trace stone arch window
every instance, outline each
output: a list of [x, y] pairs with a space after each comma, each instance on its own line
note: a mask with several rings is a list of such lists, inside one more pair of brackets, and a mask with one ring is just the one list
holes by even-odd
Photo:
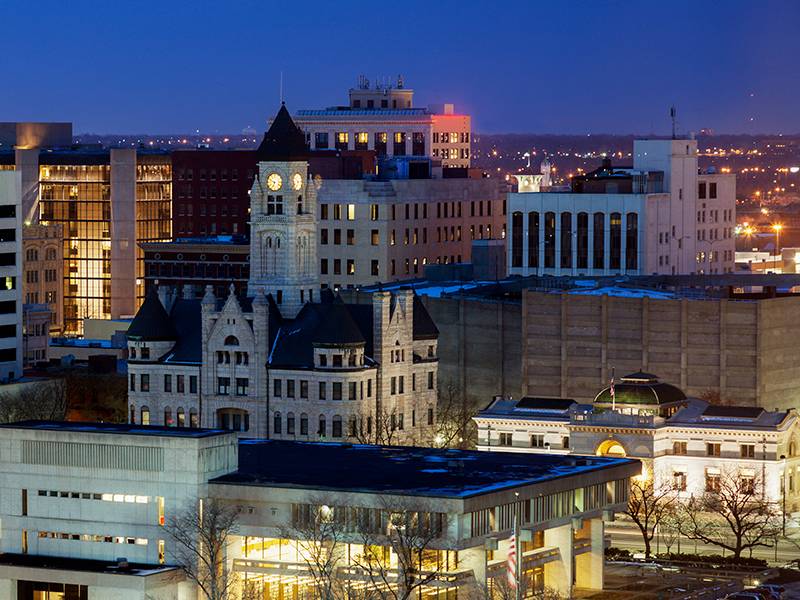
[[130, 414], [129, 421], [132, 425], [136, 423], [136, 412], [135, 405], [131, 404], [130, 407]]
[[224, 345], [238, 346], [239, 342], [238, 338], [232, 335], [226, 337], [224, 341]]
[[178, 407], [176, 413], [176, 421], [177, 427], [182, 428], [186, 426], [185, 419], [185, 412], [183, 407]]
[[280, 411], [275, 411], [273, 419], [273, 434], [282, 434], [282, 419]]
[[140, 412], [140, 421], [142, 425], [150, 425], [150, 409], [146, 406], [142, 406]]
[[325, 437], [327, 433], [327, 429], [326, 418], [324, 414], [320, 414], [319, 417], [318, 435], [321, 437]]
[[794, 440], [792, 440], [789, 445], [788, 452], [789, 457], [794, 457], [796, 452], [796, 445]]
[[295, 435], [295, 416], [293, 412], [287, 413], [286, 430], [287, 435]]
[[308, 415], [305, 413], [301, 413], [300, 418], [300, 435], [308, 435]]
[[342, 438], [342, 417], [339, 415], [334, 415], [332, 419], [332, 437], [337, 438]]
[[199, 427], [199, 418], [196, 408], [191, 408], [189, 415], [189, 427], [194, 428]]
[[170, 407], [165, 407], [164, 412], [164, 425], [167, 426], [174, 426], [174, 423], [172, 415], [172, 411]]

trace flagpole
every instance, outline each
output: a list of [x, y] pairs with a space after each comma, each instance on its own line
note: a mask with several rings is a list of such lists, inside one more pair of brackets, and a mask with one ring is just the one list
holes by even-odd
[[[515, 574], [516, 586], [516, 594], [515, 596], [516, 600], [521, 600], [521, 578], [522, 556], [520, 537], [519, 521], [515, 513], [514, 524], [514, 531], [516, 551], [516, 570]], [[519, 507], [517, 506], [515, 510]]]

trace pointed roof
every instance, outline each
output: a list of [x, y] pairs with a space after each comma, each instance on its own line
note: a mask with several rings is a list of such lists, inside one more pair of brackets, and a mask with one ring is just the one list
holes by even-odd
[[418, 295], [415, 293], [413, 299], [413, 340], [434, 339], [438, 339], [439, 331], [429, 313]]
[[177, 339], [177, 333], [169, 316], [159, 298], [155, 287], [153, 287], [145, 299], [127, 332], [127, 338], [142, 341], [172, 341]]
[[282, 161], [306, 157], [309, 152], [304, 133], [294, 122], [283, 102], [280, 108], [257, 150], [256, 154], [259, 161]]

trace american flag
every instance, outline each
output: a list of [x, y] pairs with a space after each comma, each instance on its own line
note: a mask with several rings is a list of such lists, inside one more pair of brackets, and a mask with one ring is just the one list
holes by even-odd
[[507, 563], [507, 578], [509, 587], [512, 591], [517, 589], [517, 579], [516, 574], [517, 570], [516, 531], [516, 521], [509, 542]]

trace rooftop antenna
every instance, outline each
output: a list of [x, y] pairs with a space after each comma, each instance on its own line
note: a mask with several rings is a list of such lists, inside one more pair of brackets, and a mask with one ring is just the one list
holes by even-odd
[[672, 140], [676, 139], [676, 108], [673, 104], [670, 108], [670, 116], [672, 123]]

